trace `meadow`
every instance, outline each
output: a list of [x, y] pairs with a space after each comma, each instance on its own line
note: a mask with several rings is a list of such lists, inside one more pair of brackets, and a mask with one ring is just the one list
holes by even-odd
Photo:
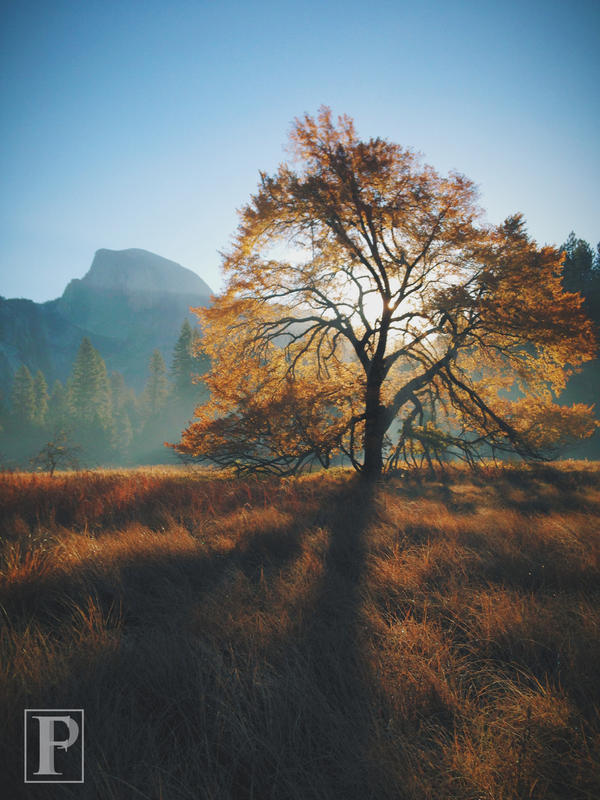
[[[539, 466], [483, 466], [477, 473], [457, 468], [433, 480], [417, 472], [364, 487], [350, 472], [339, 469], [291, 479], [238, 480], [205, 472], [145, 470], [44, 474], [0, 474], [0, 558], [2, 781], [6, 798], [54, 798], [180, 800], [369, 800], [506, 800], [510, 798], [577, 799], [600, 797], [600, 469], [583, 461]], [[23, 708], [85, 708], [86, 720], [86, 779], [84, 785], [23, 785]]]

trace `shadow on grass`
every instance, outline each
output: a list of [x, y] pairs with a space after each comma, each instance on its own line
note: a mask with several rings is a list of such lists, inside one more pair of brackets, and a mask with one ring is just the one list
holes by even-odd
[[34, 615], [37, 622], [54, 627], [63, 620], [67, 620], [73, 608], [85, 606], [89, 598], [93, 598], [102, 613], [109, 614], [117, 607], [121, 609], [122, 621], [127, 625], [143, 624], [151, 620], [153, 625], [180, 615], [182, 598], [187, 596], [189, 603], [196, 603], [236, 569], [255, 577], [265, 570], [277, 570], [298, 556], [303, 525], [299, 523], [286, 527], [266, 529], [242, 536], [229, 551], [204, 553], [200, 550], [179, 553], [160, 550], [153, 552], [151, 546], [142, 551], [138, 550], [119, 558], [110, 566], [103, 566], [91, 555], [65, 572], [32, 573], [30, 578], [0, 588], [0, 605], [9, 620], [22, 620], [26, 625]]
[[0, 524], [0, 536], [9, 541], [20, 537], [19, 531], [15, 530], [15, 518], [32, 530], [64, 528], [93, 534], [101, 537], [105, 531], [124, 527], [134, 522], [141, 523], [151, 530], [162, 531], [175, 521], [191, 530], [199, 517], [229, 513], [248, 504], [267, 508], [275, 482], [267, 479], [240, 482], [229, 478], [199, 476], [195, 478], [163, 477], [131, 474], [96, 474], [92, 472], [50, 479], [47, 475], [29, 474], [25, 476], [0, 476], [0, 505], [4, 512]]
[[[478, 467], [474, 469], [450, 470], [432, 477], [424, 472], [417, 470], [399, 476], [391, 474], [389, 479], [395, 494], [410, 500], [429, 500], [443, 504], [450, 512], [475, 513], [483, 502], [497, 508], [510, 508], [524, 514], [549, 515], [556, 512], [584, 511], [595, 514], [600, 513], [600, 494], [596, 496], [590, 495], [590, 490], [600, 491], [600, 476], [597, 471], [582, 469], [575, 470], [561, 469], [550, 464], [534, 464], [520, 467]], [[476, 490], [474, 497], [464, 493], [464, 488], [470, 485]]]
[[[365, 532], [372, 519], [374, 508], [374, 487], [355, 482], [325, 511], [324, 522], [330, 533], [329, 548], [325, 556], [323, 574], [316, 592], [313, 608], [300, 635], [300, 646], [304, 652], [308, 672], [307, 685], [313, 696], [307, 694], [307, 701], [315, 704], [310, 711], [314, 724], [314, 755], [319, 754], [318, 770], [321, 786], [329, 789], [325, 796], [362, 799], [386, 796], [374, 762], [369, 753], [369, 717], [373, 679], [364, 652], [364, 641], [367, 635], [362, 607], [362, 591], [366, 562]], [[399, 796], [396, 788], [392, 796]]]
[[[351, 482], [328, 494], [319, 508], [288, 526], [245, 536], [227, 553], [147, 553], [120, 563], [115, 573], [94, 571], [87, 563], [60, 577], [45, 575], [34, 584], [14, 587], [0, 599], [9, 618], [27, 625], [33, 620], [55, 638], [62, 624], [69, 628], [72, 610], [92, 598], [107, 626], [94, 645], [83, 639], [79, 650], [66, 641], [64, 665], [35, 688], [23, 687], [23, 702], [40, 707], [82, 707], [86, 709], [88, 778], [85, 787], [45, 787], [44, 797], [127, 798], [134, 796], [157, 798], [312, 798], [353, 798], [399, 797], [397, 790], [387, 794], [369, 753], [369, 670], [361, 648], [361, 587], [365, 565], [364, 533], [373, 511], [373, 490]], [[189, 615], [209, 598], [215, 611], [215, 600], [237, 573], [254, 589], [241, 613], [261, 615], [260, 585], [269, 585], [299, 557], [305, 532], [319, 527], [329, 532], [328, 547], [307, 603], [288, 603], [289, 613], [302, 619], [291, 634], [240, 637], [225, 624], [219, 629], [190, 632]], [[20, 785], [21, 755], [13, 745], [6, 752], [18, 767], [7, 776], [14, 799], [35, 796], [36, 789]], [[115, 618], [114, 639], [109, 627]]]
[[[42, 644], [38, 651], [44, 665], [36, 674], [31, 656], [14, 657], [29, 669], [10, 684], [8, 723], [0, 744], [11, 767], [4, 784], [14, 800], [38, 796], [22, 786], [21, 721], [23, 707], [86, 708], [86, 784], [82, 787], [42, 787], [39, 797], [117, 800], [139, 797], [155, 800], [394, 800], [404, 797], [475, 796], [471, 789], [451, 795], [445, 782], [442, 743], [450, 740], [454, 723], [452, 705], [436, 692], [437, 681], [418, 674], [403, 676], [408, 719], [384, 695], [400, 686], [396, 671], [379, 680], [376, 633], [364, 607], [369, 559], [367, 529], [378, 513], [372, 489], [346, 479], [312, 504], [274, 501], [287, 514], [297, 509], [297, 518], [237, 535], [229, 519], [223, 552], [166, 552], [157, 545], [156, 551], [120, 554], [114, 571], [95, 567], [92, 556], [70, 576], [43, 575], [36, 583], [7, 593], [3, 600], [17, 624], [27, 628], [30, 620], [48, 634], [48, 657]], [[502, 676], [524, 667], [538, 680], [561, 681], [572, 693], [577, 676], [593, 670], [576, 647], [571, 650], [570, 679], [552, 644], [554, 639], [540, 628], [533, 643], [517, 625], [484, 641], [466, 629], [462, 638], [458, 615], [447, 620], [454, 630], [452, 644], [475, 664], [500, 662]], [[484, 560], [474, 559], [476, 575], [459, 571], [461, 584], [511, 584], [525, 593], [573, 589], [590, 578], [566, 552], [543, 549], [547, 574], [533, 582], [528, 572], [538, 553], [505, 551], [500, 538], [494, 551], [484, 532], [466, 541]], [[445, 570], [456, 578], [456, 566], [450, 558], [443, 569], [399, 595], [423, 629], [426, 612], [444, 629]], [[91, 596], [102, 618], [96, 634], [94, 623], [82, 633], [72, 623], [73, 605], [84, 605]], [[429, 485], [419, 490], [438, 500], [453, 487]], [[402, 589], [393, 573], [386, 602]], [[419, 770], [431, 779], [420, 792], [414, 774]], [[14, 647], [35, 649], [24, 631]], [[408, 546], [421, 543], [422, 531], [407, 533]], [[98, 537], [98, 554], [111, 540]], [[585, 702], [584, 690], [575, 703]]]

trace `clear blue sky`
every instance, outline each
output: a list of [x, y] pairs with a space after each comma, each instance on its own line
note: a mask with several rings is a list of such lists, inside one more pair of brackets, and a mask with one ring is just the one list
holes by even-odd
[[539, 242], [562, 243], [571, 229], [595, 245], [600, 236], [600, 2], [596, 0], [498, 2], [373, 0], [366, 2], [227, 0], [2, 0], [0, 15], [0, 295], [46, 300], [60, 295], [69, 279], [85, 274], [97, 249], [138, 247], [151, 250], [197, 271], [215, 290], [220, 287], [219, 250], [226, 249], [237, 222], [236, 211], [256, 187], [259, 169], [273, 170], [285, 156], [283, 149], [293, 117], [325, 104], [354, 118], [360, 136], [379, 136], [419, 150], [441, 172], [456, 168], [478, 183], [489, 220], [496, 223], [515, 211], [524, 212], [530, 232]]

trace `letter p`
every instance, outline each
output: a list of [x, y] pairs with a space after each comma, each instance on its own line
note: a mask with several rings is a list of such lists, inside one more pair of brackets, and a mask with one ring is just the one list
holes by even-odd
[[[66, 751], [72, 745], [76, 742], [79, 734], [79, 726], [71, 716], [34, 716], [33, 718], [39, 720], [39, 770], [33, 774], [40, 775], [53, 775], [62, 774], [55, 771], [54, 766], [54, 749], [57, 747]], [[63, 722], [67, 727], [68, 731], [68, 735], [67, 739], [55, 739], [55, 722]]]
[[[39, 709], [37, 714], [26, 713], [25, 782], [83, 782], [83, 710], [77, 710], [43, 710]], [[28, 715], [30, 720], [37, 720], [37, 726], [32, 724], [29, 738], [27, 734], [27, 719]], [[76, 744], [77, 744], [67, 758], [65, 753]], [[29, 758], [27, 745], [28, 737], [31, 746]], [[37, 762], [37, 771], [32, 771]]]

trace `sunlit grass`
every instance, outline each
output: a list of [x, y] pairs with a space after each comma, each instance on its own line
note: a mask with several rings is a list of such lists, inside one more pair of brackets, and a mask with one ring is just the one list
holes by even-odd
[[342, 470], [281, 481], [245, 481], [182, 470], [1, 475], [0, 601], [3, 617], [0, 676], [7, 792], [15, 798], [28, 796], [22, 783], [22, 716], [24, 707], [84, 707], [87, 721], [86, 783], [80, 788], [45, 786], [44, 797], [125, 798], [522, 798], [592, 798], [599, 796], [600, 690], [596, 676], [600, 655], [600, 470], [583, 462], [543, 467], [485, 467], [479, 474], [457, 469], [434, 482], [418, 475], [390, 479], [371, 492]]

